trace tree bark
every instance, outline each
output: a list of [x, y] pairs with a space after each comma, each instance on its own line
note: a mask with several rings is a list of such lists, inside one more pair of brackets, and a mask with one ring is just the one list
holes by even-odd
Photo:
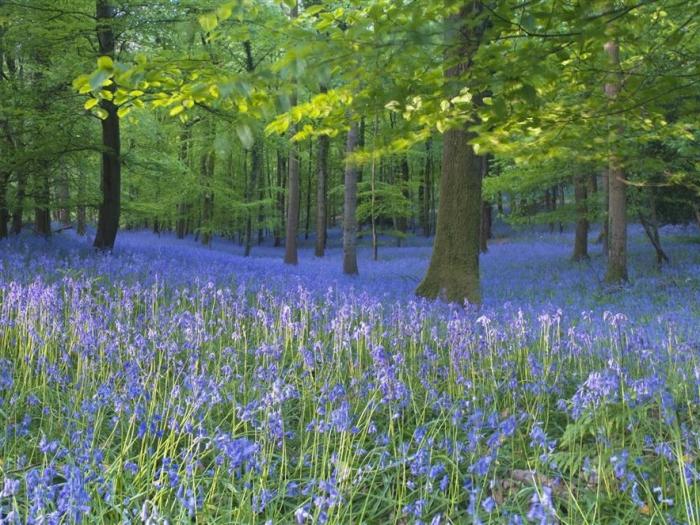
[[358, 274], [357, 256], [356, 253], [358, 224], [356, 215], [357, 203], [358, 170], [354, 161], [350, 158], [358, 146], [359, 130], [357, 123], [352, 123], [347, 136], [346, 151], [346, 161], [344, 183], [344, 208], [343, 231], [343, 273], [350, 275]]
[[572, 260], [579, 261], [589, 258], [588, 251], [588, 237], [589, 225], [588, 218], [587, 193], [588, 191], [586, 177], [581, 175], [574, 176], [574, 192], [577, 220], [576, 219], [575, 239]]
[[44, 172], [35, 174], [36, 181], [34, 190], [35, 192], [35, 229], [37, 234], [47, 237], [51, 236], [51, 218], [49, 205], [50, 195], [50, 179], [48, 173]]
[[9, 211], [7, 205], [7, 198], [8, 176], [6, 173], [0, 173], [0, 239], [8, 238], [8, 229]]
[[216, 134], [216, 124], [212, 119], [209, 131], [205, 136], [206, 149], [202, 153], [200, 161], [200, 175], [203, 187], [202, 198], [202, 220], [200, 225], [201, 233], [201, 244], [208, 245], [211, 243], [213, 224], [212, 225], [213, 215], [214, 197], [211, 185], [215, 167], [215, 153], [213, 145]]
[[[106, 118], [101, 121], [102, 133], [101, 185], [102, 199], [99, 209], [96, 236], [93, 244], [95, 248], [102, 250], [113, 250], [119, 225], [120, 213], [121, 172], [120, 123], [116, 105], [110, 100], [103, 99], [100, 104], [107, 114]], [[100, 55], [115, 58], [115, 36], [111, 24], [116, 12], [115, 8], [110, 4], [110, 0], [96, 0], [97, 35]], [[114, 94], [116, 90], [116, 82], [104, 88]]]
[[[447, 301], [481, 303], [479, 267], [481, 203], [481, 161], [469, 143], [473, 136], [468, 130], [468, 123], [462, 127], [446, 131], [444, 137], [442, 173], [436, 233], [431, 260], [427, 273], [416, 291], [418, 295], [430, 298], [443, 297]], [[473, 18], [481, 9], [481, 2], [475, 1], [464, 4], [459, 13], [449, 18], [446, 34], [449, 47], [446, 53], [446, 62], [459, 60], [458, 64], [445, 69], [444, 75], [447, 82], [456, 92], [463, 84], [462, 75], [468, 71], [473, 56], [477, 49], [480, 31], [474, 24]]]
[[24, 202], [26, 194], [27, 174], [21, 170], [16, 173], [17, 181], [12, 218], [11, 231], [13, 235], [20, 235], [23, 225]]
[[308, 240], [310, 231], [311, 202], [312, 186], [312, 174], [313, 164], [312, 160], [313, 154], [313, 141], [310, 140], [309, 147], [309, 156], [307, 172], [307, 186], [306, 190], [305, 228], [304, 227], [305, 235], [304, 234], [305, 240]]
[[420, 189], [419, 197], [421, 208], [421, 225], [424, 237], [429, 237], [432, 233], [430, 217], [431, 196], [432, 188], [432, 169], [433, 165], [432, 158], [432, 137], [426, 141], [425, 148], [425, 152], [426, 156], [423, 174], [423, 180]]
[[[626, 282], [628, 278], [627, 265], [627, 246], [626, 189], [620, 160], [615, 151], [615, 142], [622, 134], [621, 126], [613, 125], [610, 132], [611, 151], [609, 158], [609, 196], [608, 219], [609, 223], [608, 258], [608, 265], [606, 275], [606, 281], [610, 283]], [[617, 72], [620, 68], [619, 47], [617, 41], [613, 40], [606, 43], [605, 48], [611, 65]], [[612, 81], [606, 84], [605, 89], [607, 95], [612, 102], [616, 99], [621, 88], [619, 72]]]
[[315, 255], [318, 257], [324, 257], [325, 253], [327, 231], [326, 227], [327, 221], [327, 210], [326, 206], [327, 194], [327, 189], [328, 167], [330, 139], [327, 135], [321, 135], [318, 140], [317, 163], [318, 163], [317, 180], [317, 198], [316, 221], [316, 232]]
[[[298, 261], [297, 237], [299, 217], [300, 201], [300, 177], [299, 154], [298, 145], [293, 143], [290, 147], [288, 166], [288, 196], [285, 245], [285, 252], [284, 263], [289, 264], [296, 265]], [[296, 132], [296, 128], [292, 127], [290, 134], [292, 137]]]
[[[247, 200], [249, 205], [253, 199], [258, 198], [259, 188], [258, 188], [262, 173], [263, 155], [263, 141], [257, 136], [252, 147], [251, 154], [251, 171], [249, 183], [248, 196]], [[250, 207], [247, 210], [245, 240], [245, 245], [244, 256], [249, 256], [251, 252], [253, 239], [252, 238], [253, 227], [252, 220], [258, 211]]]

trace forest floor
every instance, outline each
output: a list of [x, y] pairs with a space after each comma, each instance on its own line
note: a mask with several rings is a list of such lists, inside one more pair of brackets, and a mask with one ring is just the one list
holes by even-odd
[[700, 285], [700, 235], [696, 228], [664, 227], [661, 237], [672, 263], [659, 271], [642, 230], [630, 227], [630, 284], [612, 287], [603, 283], [604, 264], [599, 245], [591, 244], [591, 261], [571, 263], [572, 234], [503, 231], [482, 258], [484, 306], [480, 309], [420, 301], [412, 293], [429, 263], [430, 239], [409, 238], [404, 247], [381, 246], [379, 261], [372, 261], [369, 247], [360, 247], [360, 276], [343, 277], [337, 236], [331, 236], [327, 258], [314, 258], [311, 240], [302, 244], [298, 267], [283, 265], [282, 249], [261, 245], [246, 259], [237, 243], [215, 238], [210, 247], [149, 232], [120, 232], [114, 255], [95, 254], [88, 239], [66, 232], [48, 241], [28, 236], [0, 242], [0, 417], [0, 523], [48, 522], [127, 523], [388, 523], [700, 523]]

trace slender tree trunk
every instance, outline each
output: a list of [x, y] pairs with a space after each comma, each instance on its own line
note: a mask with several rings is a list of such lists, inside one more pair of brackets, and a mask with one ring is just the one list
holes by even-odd
[[376, 146], [376, 140], [378, 129], [378, 116], [376, 113], [375, 116], [373, 130], [373, 143], [371, 167], [370, 178], [370, 209], [371, 231], [372, 254], [374, 262], [378, 260], [378, 243], [376, 218], [376, 158], [375, 154]]
[[35, 229], [37, 234], [47, 237], [51, 236], [51, 220], [49, 204], [50, 196], [50, 179], [48, 173], [35, 174], [36, 181], [35, 186]]
[[0, 172], [0, 239], [8, 238], [8, 228], [9, 212], [7, 202], [7, 191], [9, 175], [8, 174]]
[[312, 176], [312, 172], [313, 164], [312, 160], [313, 154], [313, 141], [309, 140], [309, 156], [307, 172], [307, 185], [306, 192], [305, 229], [304, 227], [305, 235], [305, 240], [308, 240], [310, 231], [311, 202]]
[[[285, 252], [284, 263], [289, 264], [296, 265], [298, 261], [297, 237], [299, 217], [300, 201], [300, 176], [299, 155], [298, 144], [291, 144], [288, 163], [288, 196], [285, 247]], [[290, 131], [290, 137], [296, 133], [295, 128]]]
[[[616, 151], [615, 143], [622, 134], [621, 125], [612, 125], [610, 133], [611, 150], [609, 160], [609, 207], [608, 211], [609, 225], [608, 264], [606, 276], [606, 281], [612, 283], [622, 282], [628, 280], [627, 265], [627, 243], [626, 190], [621, 163]], [[605, 47], [612, 68], [618, 71], [620, 67], [619, 48], [617, 41], [608, 41]], [[621, 88], [619, 72], [612, 81], [605, 86], [606, 93], [612, 102], [616, 99]]]
[[[479, 267], [481, 203], [481, 161], [469, 143], [473, 136], [467, 125], [446, 131], [444, 137], [442, 172], [436, 234], [430, 264], [426, 275], [416, 291], [418, 295], [430, 298], [442, 297], [449, 301], [461, 303], [466, 300], [472, 303], [481, 303]], [[473, 56], [477, 49], [480, 30], [474, 26], [473, 19], [481, 9], [481, 2], [466, 2], [458, 14], [449, 18], [446, 35], [449, 48], [446, 54], [446, 62], [460, 60], [458, 64], [445, 68], [445, 81], [456, 91], [463, 83], [462, 75], [468, 71]]]
[[651, 217], [648, 219], [640, 209], [638, 212], [638, 217], [652, 246], [655, 251], [657, 268], [660, 270], [664, 262], [670, 262], [669, 258], [663, 249], [660, 240], [658, 218], [656, 206], [656, 199], [652, 188], [649, 195], [649, 206]]
[[700, 229], [700, 205], [696, 205], [698, 204], [694, 205], [694, 211], [697, 224]]
[[69, 206], [70, 192], [68, 174], [64, 169], [58, 187], [58, 194], [61, 206], [58, 211], [58, 218], [64, 228], [71, 225], [71, 210]]
[[432, 230], [430, 216], [431, 197], [432, 187], [432, 172], [433, 168], [432, 155], [432, 137], [426, 141], [425, 148], [425, 153], [426, 157], [423, 174], [423, 180], [420, 188], [421, 222], [422, 231], [424, 236], [428, 237], [432, 234]]
[[281, 246], [282, 230], [284, 229], [286, 217], [285, 190], [287, 184], [286, 179], [287, 167], [284, 156], [282, 155], [280, 151], [277, 151], [277, 192], [276, 197], [277, 219], [277, 223], [275, 227], [274, 240], [274, 246], [277, 247]]
[[17, 181], [14, 206], [13, 205], [11, 231], [13, 235], [18, 235], [22, 232], [23, 222], [24, 203], [26, 195], [27, 176], [25, 172], [20, 170], [20, 171], [16, 173], [17, 177]]
[[601, 177], [602, 197], [602, 205], [601, 207], [602, 211], [601, 230], [598, 241], [602, 243], [602, 253], [607, 258], [609, 250], [609, 173], [607, 167], [603, 172]]
[[216, 123], [212, 120], [210, 124], [209, 132], [205, 135], [206, 149], [202, 153], [200, 161], [200, 175], [203, 189], [202, 198], [202, 219], [200, 227], [201, 231], [201, 243], [208, 246], [211, 242], [213, 227], [213, 213], [214, 199], [213, 191], [211, 186], [215, 168], [215, 153], [213, 145], [216, 134]]
[[343, 245], [343, 273], [351, 275], [358, 274], [357, 256], [356, 252], [358, 227], [356, 213], [357, 205], [358, 170], [355, 163], [350, 157], [354, 152], [358, 145], [359, 131], [357, 123], [352, 123], [347, 136], [346, 151], [346, 159], [344, 193]]
[[[189, 149], [191, 138], [191, 124], [185, 124], [180, 135], [179, 158], [180, 164], [186, 169], [188, 168], [189, 154]], [[187, 233], [187, 219], [188, 207], [186, 202], [182, 201], [177, 204], [176, 235], [177, 239], [184, 239]]]
[[572, 257], [572, 260], [577, 261], [588, 259], [588, 232], [589, 228], [587, 200], [587, 186], [586, 177], [582, 175], [576, 175], [574, 178], [574, 193], [577, 219], [576, 223], [574, 249]]
[[[488, 241], [491, 237], [491, 204], [482, 199], [481, 207], [480, 228], [480, 252], [484, 253], [488, 252]], [[481, 171], [482, 185], [484, 179], [487, 177], [489, 169], [489, 155], [485, 155], [481, 157]]]
[[87, 225], [86, 208], [85, 199], [86, 201], [85, 190], [86, 180], [84, 172], [81, 170], [78, 175], [77, 201], [76, 212], [76, 231], [78, 235], [83, 236], [86, 234]]
[[[256, 137], [254, 144], [251, 151], [251, 171], [249, 184], [248, 201], [249, 204], [259, 194], [259, 182], [261, 179], [261, 174], [263, 162], [263, 143], [261, 138]], [[253, 216], [257, 214], [257, 210], [248, 207], [246, 220], [245, 247], [244, 256], [249, 256], [251, 252], [253, 239], [252, 238], [253, 226], [252, 221]]]
[[[107, 117], [101, 121], [103, 150], [101, 162], [101, 179], [102, 201], [99, 208], [96, 236], [93, 244], [95, 248], [102, 250], [113, 250], [119, 225], [120, 214], [121, 164], [120, 123], [116, 105], [110, 100], [103, 99], [99, 105], [106, 111]], [[115, 58], [115, 37], [111, 24], [116, 15], [116, 10], [109, 0], [96, 0], [97, 33], [100, 55]], [[103, 88], [112, 93], [116, 93], [116, 83]]]
[[325, 253], [327, 231], [326, 227], [327, 221], [327, 210], [326, 206], [327, 196], [327, 187], [328, 167], [330, 138], [326, 135], [321, 135], [318, 140], [317, 163], [318, 165], [317, 178], [316, 241], [315, 246], [315, 255], [318, 257], [323, 257]]

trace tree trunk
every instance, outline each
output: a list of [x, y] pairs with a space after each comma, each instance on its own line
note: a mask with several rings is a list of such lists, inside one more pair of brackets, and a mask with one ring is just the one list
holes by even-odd
[[421, 225], [424, 237], [429, 237], [432, 232], [430, 217], [431, 194], [432, 188], [432, 137], [426, 141], [425, 148], [425, 152], [426, 156], [423, 174], [423, 180], [421, 185], [419, 194], [421, 209]]
[[309, 156], [307, 172], [307, 185], [306, 192], [305, 227], [304, 229], [305, 233], [304, 237], [308, 241], [310, 230], [311, 201], [312, 176], [312, 172], [313, 164], [312, 160], [313, 154], [313, 141], [309, 140]]
[[11, 232], [15, 235], [20, 235], [23, 225], [23, 220], [24, 202], [26, 194], [27, 174], [21, 170], [17, 173], [16, 171], [17, 181], [15, 197], [15, 201], [12, 213], [12, 219]]
[[[261, 178], [263, 159], [263, 143], [261, 138], [256, 137], [251, 153], [251, 171], [249, 183], [248, 196], [247, 200], [249, 205], [253, 199], [257, 198], [259, 191], [259, 182]], [[245, 240], [245, 245], [244, 256], [249, 256], [251, 252], [253, 239], [252, 238], [253, 225], [252, 223], [253, 217], [258, 211], [250, 207], [247, 210]]]
[[200, 160], [200, 175], [203, 187], [202, 200], [202, 219], [200, 227], [201, 231], [201, 243], [208, 246], [211, 242], [213, 223], [212, 225], [213, 214], [213, 199], [214, 197], [211, 185], [215, 167], [215, 153], [213, 145], [216, 133], [216, 126], [213, 120], [210, 125], [209, 133], [204, 137], [208, 147], [202, 152], [202, 156]]
[[[443, 297], [447, 301], [481, 303], [479, 264], [481, 206], [481, 161], [469, 143], [474, 134], [467, 130], [470, 124], [466, 123], [462, 127], [445, 131], [444, 138], [442, 172], [436, 234], [430, 264], [426, 275], [416, 291], [418, 295], [430, 298]], [[480, 32], [474, 25], [474, 18], [482, 8], [479, 1], [465, 3], [458, 14], [449, 18], [446, 35], [448, 44], [452, 44], [446, 53], [446, 63], [459, 59], [459, 63], [445, 69], [445, 81], [456, 91], [464, 85], [463, 74], [468, 71], [473, 56], [477, 49]]]
[[694, 205], [694, 211], [697, 224], [700, 229], [700, 205]]
[[327, 231], [326, 227], [327, 221], [327, 210], [326, 206], [327, 194], [328, 163], [329, 157], [330, 138], [326, 135], [321, 135], [318, 140], [318, 144], [317, 161], [318, 165], [317, 178], [317, 198], [316, 221], [316, 232], [315, 255], [318, 257], [323, 257], [325, 253]]
[[344, 182], [344, 208], [343, 231], [343, 273], [351, 275], [358, 274], [357, 256], [356, 253], [358, 224], [356, 215], [357, 203], [358, 170], [356, 164], [350, 157], [354, 152], [358, 145], [358, 141], [359, 131], [357, 123], [352, 123], [347, 136], [346, 151], [346, 162]]
[[8, 229], [9, 211], [7, 205], [7, 198], [8, 176], [6, 173], [0, 173], [0, 239], [8, 238]]
[[[188, 166], [189, 152], [191, 137], [191, 124], [185, 124], [180, 135], [180, 144], [178, 156], [181, 164], [185, 169], [183, 172], [187, 170]], [[187, 219], [188, 207], [186, 202], [182, 201], [177, 204], [176, 235], [177, 239], [184, 239], [187, 233]]]
[[647, 219], [644, 215], [641, 210], [638, 213], [639, 219], [655, 251], [657, 268], [660, 270], [664, 262], [670, 262], [669, 258], [663, 249], [660, 240], [658, 219], [656, 205], [656, 199], [652, 188], [649, 195], [649, 206], [651, 214], [651, 218]]
[[[99, 105], [106, 111], [107, 117], [101, 121], [102, 133], [101, 185], [102, 199], [99, 209], [96, 236], [93, 244], [95, 248], [102, 250], [113, 250], [119, 225], [121, 180], [120, 123], [116, 105], [110, 100], [103, 99]], [[111, 24], [116, 14], [116, 9], [110, 4], [110, 0], [96, 0], [97, 33], [100, 55], [115, 58], [115, 37]], [[117, 91], [115, 82], [104, 88], [113, 94]]]
[[77, 201], [76, 212], [76, 231], [79, 236], [85, 236], [87, 227], [86, 222], [87, 222], [86, 217], [85, 188], [86, 180], [84, 172], [81, 170], [78, 176]]
[[70, 194], [69, 181], [67, 172], [63, 171], [58, 187], [58, 194], [60, 202], [60, 207], [58, 211], [58, 219], [61, 223], [63, 227], [67, 227], [71, 225], [71, 211], [68, 203], [70, 199]]
[[[485, 254], [488, 250], [488, 241], [491, 237], [491, 204], [482, 199], [480, 223], [480, 252]], [[481, 171], [482, 185], [484, 179], [487, 177], [489, 168], [489, 155], [481, 156]]]
[[589, 228], [587, 200], [587, 186], [586, 177], [581, 175], [574, 176], [574, 193], [577, 219], [576, 223], [574, 249], [572, 257], [572, 260], [579, 261], [589, 258], [588, 251], [588, 232]]
[[[610, 133], [611, 150], [609, 160], [609, 205], [608, 210], [609, 230], [608, 253], [608, 265], [606, 275], [606, 281], [610, 283], [622, 282], [628, 280], [627, 265], [627, 229], [626, 206], [626, 189], [620, 160], [616, 153], [615, 142], [622, 134], [621, 126], [612, 125]], [[606, 42], [605, 48], [612, 68], [616, 71], [620, 70], [619, 47], [617, 41]], [[618, 72], [612, 82], [606, 84], [605, 89], [607, 95], [611, 101], [615, 100], [620, 90], [620, 76]]]
[[50, 179], [48, 173], [40, 173], [35, 175], [36, 181], [34, 190], [35, 192], [35, 229], [37, 234], [47, 237], [51, 236], [51, 218], [49, 205], [50, 197]]
[[287, 183], [286, 179], [287, 167], [285, 158], [278, 149], [277, 154], [277, 192], [276, 197], [277, 219], [277, 223], [275, 227], [274, 238], [274, 247], [278, 247], [281, 245], [282, 231], [284, 228], [286, 217], [285, 192]]
[[[288, 164], [288, 196], [285, 245], [285, 252], [284, 263], [289, 264], [296, 265], [298, 261], [297, 237], [299, 217], [300, 201], [300, 177], [299, 152], [297, 144], [292, 144], [290, 148]], [[294, 126], [289, 134], [292, 136], [297, 132]]]
[[609, 250], [609, 219], [608, 215], [609, 211], [609, 176], [608, 169], [605, 169], [602, 174], [601, 178], [602, 194], [602, 214], [601, 229], [598, 242], [602, 243], [602, 253], [607, 258]]

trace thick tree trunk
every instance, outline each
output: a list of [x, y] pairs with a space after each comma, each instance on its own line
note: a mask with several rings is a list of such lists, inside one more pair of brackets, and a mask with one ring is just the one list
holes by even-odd
[[327, 210], [326, 206], [327, 194], [328, 163], [329, 157], [330, 137], [323, 135], [318, 138], [317, 162], [318, 166], [317, 176], [316, 231], [315, 256], [319, 257], [323, 257], [325, 253], [327, 231], [326, 227], [327, 223]]
[[579, 175], [574, 177], [574, 192], [577, 220], [576, 219], [575, 239], [572, 260], [577, 261], [588, 259], [588, 238], [589, 224], [588, 219], [587, 194], [588, 190], [585, 176]]
[[[460, 128], [448, 130], [444, 135], [442, 173], [436, 233], [431, 260], [427, 273], [417, 290], [418, 295], [430, 298], [442, 297], [448, 301], [477, 303], [481, 302], [479, 267], [482, 171], [481, 160], [475, 153], [469, 141], [473, 136], [467, 130], [469, 123]], [[474, 17], [481, 8], [479, 1], [465, 3], [459, 13], [448, 20], [447, 41], [450, 47], [446, 54], [447, 63], [456, 59], [461, 62], [444, 70], [446, 80], [456, 92], [463, 82], [460, 78], [468, 69], [472, 58], [478, 46], [479, 30], [474, 27]]]
[[[119, 225], [120, 211], [121, 175], [120, 125], [117, 107], [111, 100], [103, 99], [99, 105], [106, 111], [107, 117], [101, 121], [102, 133], [101, 185], [102, 199], [99, 209], [96, 236], [93, 244], [95, 248], [102, 250], [113, 250]], [[115, 38], [111, 23], [116, 11], [109, 0], [96, 0], [97, 32], [100, 56], [115, 57]], [[116, 83], [104, 88], [112, 93], [116, 93]]]
[[358, 227], [356, 214], [357, 204], [358, 169], [355, 163], [350, 157], [354, 152], [358, 145], [359, 130], [357, 123], [352, 123], [347, 136], [346, 151], [346, 162], [344, 182], [344, 208], [343, 231], [343, 273], [353, 275], [358, 273], [357, 257], [356, 252]]
[[[622, 282], [628, 280], [627, 265], [627, 244], [626, 189], [620, 160], [615, 151], [615, 142], [622, 133], [621, 126], [614, 125], [611, 129], [611, 150], [609, 160], [609, 203], [608, 212], [609, 230], [608, 253], [608, 265], [606, 275], [606, 281], [612, 283]], [[617, 41], [611, 41], [606, 44], [605, 49], [609, 57], [610, 64], [614, 70], [619, 71], [620, 64], [619, 55], [619, 47]], [[612, 102], [617, 98], [620, 88], [619, 73], [615, 79], [605, 86], [606, 93]]]

